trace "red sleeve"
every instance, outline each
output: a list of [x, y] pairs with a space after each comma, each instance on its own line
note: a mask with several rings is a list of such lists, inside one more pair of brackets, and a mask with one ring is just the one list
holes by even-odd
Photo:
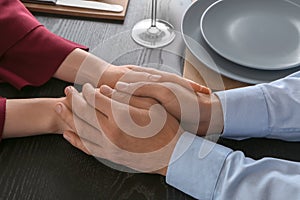
[[0, 28], [1, 32], [0, 43], [0, 79], [7, 82], [20, 89], [24, 86], [29, 85], [38, 86], [43, 84], [50, 79], [67, 56], [69, 54], [76, 48], [88, 49], [87, 48], [62, 38], [50, 32], [35, 19], [28, 11], [19, 0], [1, 0], [0, 7]]
[[19, 41], [4, 54], [0, 61], [0, 78], [5, 81], [8, 82], [18, 88], [28, 85], [38, 86], [43, 84], [50, 79], [67, 56], [69, 54], [76, 48], [81, 48], [86, 49], [86, 47], [79, 45], [67, 40], [60, 37], [50, 32], [42, 26], [38, 26], [28, 34], [21, 40]]
[[[82, 48], [87, 50], [87, 48], [62, 38], [50, 32], [39, 23], [35, 18], [24, 6], [19, 0], [0, 0], [0, 79], [8, 82], [18, 88], [20, 88], [26, 85], [32, 85], [37, 86], [42, 84], [49, 80], [66, 57], [72, 51], [76, 48]], [[6, 99], [0, 97], [0, 140], [1, 138], [5, 121]]]
[[29, 32], [36, 27], [40, 25], [40, 24], [24, 6], [19, 0], [0, 0], [0, 30], [1, 34], [0, 41], [0, 57], [12, 46], [19, 40], [25, 36]]

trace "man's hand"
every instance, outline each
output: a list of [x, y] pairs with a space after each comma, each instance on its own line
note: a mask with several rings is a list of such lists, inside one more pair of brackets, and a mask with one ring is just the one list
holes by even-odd
[[157, 83], [168, 82], [175, 83], [189, 90], [197, 92], [206, 94], [210, 94], [211, 92], [209, 88], [200, 85], [190, 80], [171, 73], [165, 72], [150, 68], [147, 68], [130, 65], [119, 66], [109, 65], [102, 75], [99, 82], [98, 87], [102, 85], [107, 85], [114, 89], [116, 83], [119, 82], [133, 83], [136, 82], [152, 82]]
[[[162, 106], [152, 99], [139, 97], [132, 97], [124, 93], [114, 93], [114, 90], [108, 86], [103, 86], [99, 89], [95, 89], [90, 85], [84, 85], [82, 95], [78, 93], [75, 89], [66, 88], [67, 102], [58, 104], [60, 117], [71, 127], [78, 132], [72, 132], [68, 131], [64, 132], [64, 136], [71, 144], [85, 152], [94, 156], [110, 160], [116, 163], [121, 164], [133, 169], [144, 172], [157, 173], [165, 175], [170, 158], [176, 143], [183, 131], [176, 119], [164, 110]], [[130, 101], [130, 105], [122, 103], [127, 100]]]
[[203, 136], [207, 134], [221, 133], [223, 129], [223, 115], [221, 106], [220, 102], [218, 98], [215, 94], [211, 94], [199, 93], [193, 91], [174, 83], [168, 82], [157, 83], [149, 82], [126, 83], [122, 82], [118, 82], [116, 85], [116, 92], [126, 93], [130, 95], [135, 97], [152, 98], [156, 100], [165, 107], [166, 110], [180, 122], [180, 124], [184, 129], [193, 133], [197, 133], [198, 135]]

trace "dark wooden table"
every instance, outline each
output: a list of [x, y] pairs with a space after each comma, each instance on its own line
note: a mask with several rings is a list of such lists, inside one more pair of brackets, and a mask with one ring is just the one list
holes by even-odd
[[[156, 175], [134, 174], [116, 171], [98, 161], [94, 158], [86, 155], [69, 144], [59, 135], [42, 135], [33, 137], [3, 140], [0, 145], [0, 199], [42, 200], [47, 199], [51, 200], [62, 199], [130, 199], [134, 200], [153, 199], [157, 200], [170, 199], [193, 199], [188, 196], [166, 184], [164, 177]], [[184, 45], [179, 35], [175, 42], [167, 48], [155, 50], [145, 49], [140, 47], [131, 41], [129, 33], [133, 25], [139, 20], [150, 16], [150, 1], [130, 0], [129, 9], [124, 23], [100, 20], [82, 19], [48, 15], [35, 13], [36, 18], [53, 32], [66, 38], [90, 47], [91, 51], [107, 60], [116, 64], [133, 64], [152, 67], [163, 70], [181, 74], [184, 60]], [[300, 143], [289, 143], [276, 140], [254, 139], [239, 141], [220, 139], [218, 142], [234, 149], [244, 151], [249, 157], [258, 158], [266, 156], [271, 156], [300, 161]], [[0, 84], [0, 95], [9, 98], [54, 97], [59, 97], [63, 95], [63, 90], [69, 83], [53, 79], [40, 88], [27, 87], [19, 91], [7, 84]], [[191, 2], [190, 0], [162, 0], [159, 7], [159, 17], [173, 23], [179, 32], [180, 24], [182, 14]]]

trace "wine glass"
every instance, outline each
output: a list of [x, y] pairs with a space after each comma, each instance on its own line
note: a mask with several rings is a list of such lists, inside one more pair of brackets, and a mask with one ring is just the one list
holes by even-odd
[[169, 22], [159, 19], [156, 18], [157, 10], [157, 0], [152, 0], [151, 11], [151, 19], [145, 19], [139, 22], [133, 27], [131, 36], [135, 42], [145, 47], [150, 48], [157, 48], [162, 47], [167, 45], [173, 41], [175, 37], [175, 33], [174, 28]]

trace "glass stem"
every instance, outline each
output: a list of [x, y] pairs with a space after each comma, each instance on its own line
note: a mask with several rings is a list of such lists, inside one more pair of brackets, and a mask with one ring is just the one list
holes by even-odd
[[157, 0], [152, 0], [152, 8], [151, 23], [151, 27], [156, 27], [156, 21], [157, 15], [156, 17], [157, 11]]

